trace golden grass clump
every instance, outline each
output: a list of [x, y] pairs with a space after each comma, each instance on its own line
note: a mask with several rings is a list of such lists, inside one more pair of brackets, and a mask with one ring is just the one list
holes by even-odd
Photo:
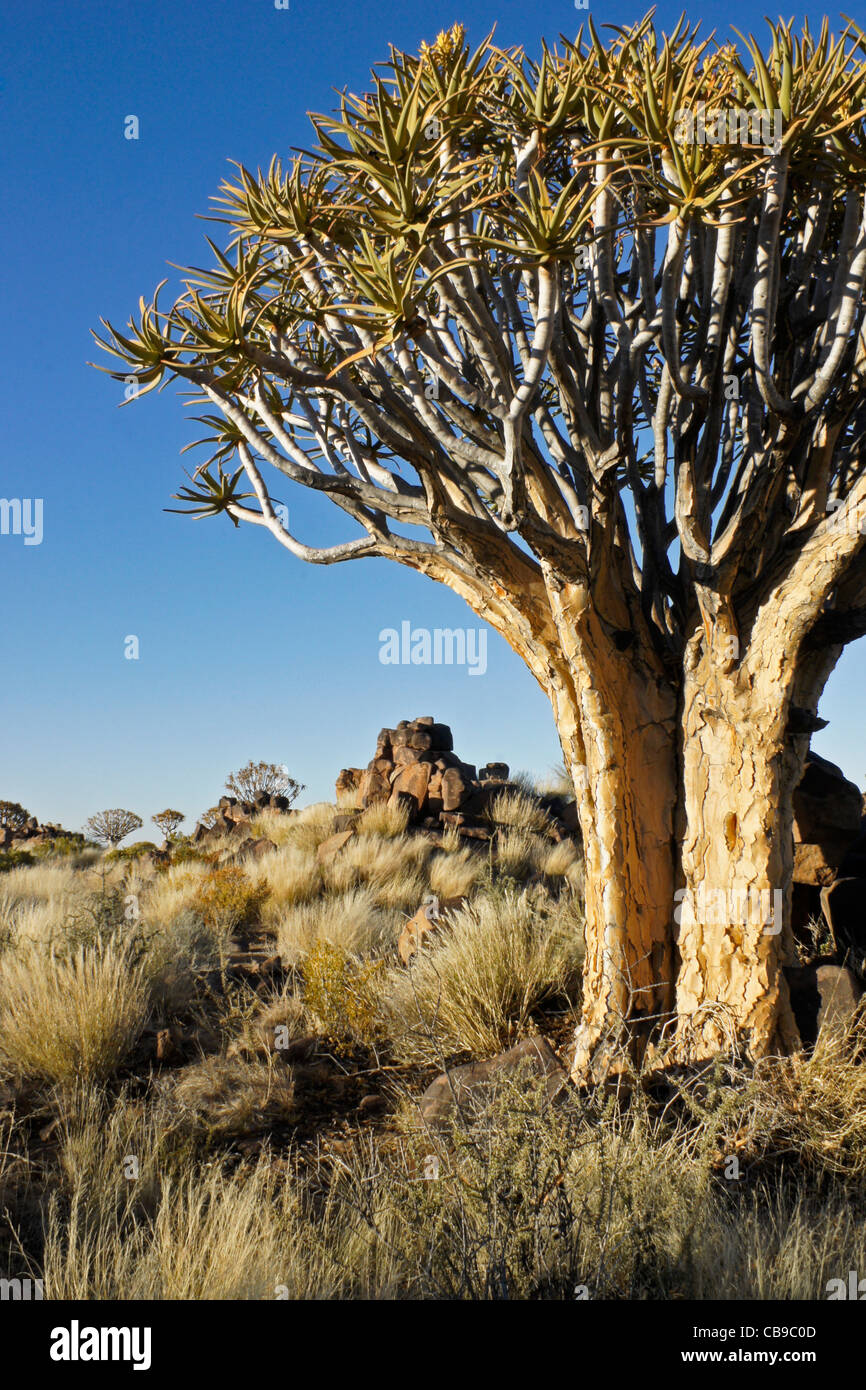
[[180, 865], [171, 867], [154, 878], [141, 900], [141, 916], [143, 923], [147, 926], [163, 930], [170, 928], [175, 921], [194, 910], [201, 886], [201, 882], [212, 869], [207, 863], [190, 860]]
[[549, 814], [535, 795], [525, 790], [504, 790], [496, 795], [487, 809], [486, 816], [496, 826], [543, 834], [549, 829], [551, 822]]
[[449, 923], [428, 939], [431, 943], [416, 955], [408, 972], [395, 971], [389, 985], [386, 1008], [400, 1049], [407, 1058], [433, 1060], [437, 1047], [444, 1053], [467, 1050], [479, 1056], [489, 1056], [513, 1043], [527, 1029], [532, 1012], [547, 998], [575, 992], [582, 955], [582, 924], [573, 904], [562, 904], [546, 913], [530, 894], [509, 891], [494, 897], [481, 895], [449, 916]]
[[525, 878], [531, 873], [535, 859], [544, 843], [539, 837], [526, 829], [518, 827], [511, 827], [507, 829], [500, 829], [496, 838], [495, 849], [496, 867], [500, 873], [512, 878], [519, 879]]
[[533, 861], [539, 872], [550, 878], [566, 878], [574, 882], [579, 880], [582, 875], [583, 859], [581, 847], [569, 838], [553, 844], [540, 840], [533, 853]]
[[392, 839], [400, 837], [406, 833], [409, 823], [408, 807], [404, 803], [392, 804], [389, 800], [373, 803], [364, 809], [358, 818], [356, 828], [360, 834], [377, 835], [385, 839]]
[[149, 1000], [142, 966], [134, 961], [129, 949], [116, 941], [106, 941], [97, 946], [83, 947], [62, 957], [32, 948], [0, 962], [0, 1057], [8, 1070], [17, 1076], [68, 1085], [79, 1077], [94, 1082], [104, 1081], [114, 1073], [132, 1049], [148, 1018]]
[[313, 851], [301, 848], [292, 843], [286, 843], [281, 849], [250, 866], [248, 870], [250, 881], [262, 891], [261, 918], [263, 925], [275, 928], [286, 910], [315, 899], [322, 891], [322, 872]]
[[450, 852], [446, 852], [435, 855], [429, 863], [429, 882], [430, 890], [442, 899], [469, 896], [478, 886], [487, 873], [487, 862], [485, 856], [467, 847]]
[[360, 887], [298, 905], [283, 912], [276, 924], [277, 948], [285, 962], [294, 963], [321, 942], [326, 942], [351, 954], [364, 955], [388, 948], [394, 940], [394, 922], [377, 904], [374, 894], [368, 888]]

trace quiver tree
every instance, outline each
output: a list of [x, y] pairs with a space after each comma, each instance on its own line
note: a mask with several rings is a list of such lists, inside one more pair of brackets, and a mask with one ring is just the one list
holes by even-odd
[[14, 831], [22, 830], [30, 819], [30, 814], [21, 804], [3, 799], [0, 803], [0, 829]]
[[84, 832], [88, 838], [101, 844], [109, 844], [115, 847], [132, 832], [141, 828], [144, 822], [136, 813], [120, 808], [115, 808], [102, 811], [93, 816], [85, 823]]
[[229, 775], [225, 783], [226, 791], [244, 801], [254, 801], [259, 794], [284, 796], [292, 804], [305, 787], [290, 776], [285, 766], [261, 761], [255, 764], [251, 759], [243, 768]]
[[[102, 341], [146, 391], [175, 376], [213, 409], [201, 417], [212, 452], [179, 495], [192, 511], [262, 528], [292, 555], [320, 565], [383, 555], [449, 585], [521, 655], [549, 697], [578, 800], [586, 850], [587, 969], [574, 1072], [585, 1075], [625, 1041], [639, 1054], [660, 1022], [682, 1057], [701, 1058], [736, 1040], [757, 1055], [798, 1045], [782, 967], [791, 952], [792, 801], [820, 692], [845, 643], [866, 630], [865, 336], [862, 292], [866, 273], [866, 40], [852, 23], [839, 40], [771, 25], [769, 46], [702, 43], [685, 24], [659, 39], [649, 18], [603, 45], [594, 29], [535, 61], [485, 42], [471, 55], [459, 26], [415, 57], [394, 51], [367, 95], [344, 98], [335, 117], [314, 116], [315, 150], [224, 184], [215, 217], [232, 235], [210, 271], [193, 271], [170, 310], [142, 302], [139, 319]], [[349, 522], [349, 538], [323, 548], [304, 543], [275, 502], [289, 481], [331, 498]]]
[[176, 833], [185, 818], [184, 812], [168, 808], [163, 811], [152, 816], [152, 821], [162, 832], [166, 841], [170, 841]]

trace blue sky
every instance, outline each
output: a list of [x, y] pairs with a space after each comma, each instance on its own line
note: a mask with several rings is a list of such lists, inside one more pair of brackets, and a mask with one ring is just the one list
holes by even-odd
[[[252, 527], [235, 532], [227, 520], [195, 522], [164, 512], [183, 477], [179, 451], [193, 436], [174, 388], [118, 411], [123, 388], [85, 364], [98, 356], [88, 332], [102, 315], [119, 325], [169, 271], [165, 263], [203, 264], [207, 224], [198, 221], [233, 158], [255, 167], [310, 141], [307, 110], [331, 110], [333, 87], [363, 88], [371, 64], [386, 57], [389, 43], [411, 50], [460, 18], [477, 42], [496, 24], [498, 41], [537, 50], [540, 37], [574, 32], [585, 13], [553, 0], [371, 5], [294, 0], [282, 11], [269, 0], [60, 2], [6, 6], [2, 22], [4, 69], [0, 147], [7, 198], [2, 382], [5, 398], [0, 495], [44, 499], [44, 542], [25, 547], [22, 537], [0, 536], [3, 668], [0, 714], [0, 797], [22, 801], [35, 815], [76, 828], [95, 810], [121, 804], [148, 818], [169, 803], [193, 816], [218, 798], [226, 774], [252, 757], [284, 762], [308, 788], [303, 800], [329, 797], [339, 768], [368, 761], [380, 725], [427, 713], [453, 725], [457, 751], [470, 761], [507, 760], [513, 767], [545, 772], [560, 756], [549, 705], [520, 660], [491, 631], [485, 676], [473, 679], [466, 668], [381, 666], [378, 635], [381, 628], [478, 626], [460, 600], [421, 577], [378, 560], [328, 568], [304, 566]], [[820, 711], [831, 723], [813, 745], [862, 782], [860, 701], [866, 670], [866, 643], [849, 649], [828, 685]], [[758, 13], [740, 0], [690, 7], [707, 26], [758, 28]], [[312, 498], [291, 496], [292, 521], [305, 536], [323, 537], [328, 524]], [[592, 5], [596, 24], [632, 22], [644, 5]], [[139, 116], [140, 139], [123, 139], [124, 117]], [[660, 23], [672, 28], [680, 4], [659, 6]], [[125, 638], [139, 638], [139, 660], [124, 659]]]

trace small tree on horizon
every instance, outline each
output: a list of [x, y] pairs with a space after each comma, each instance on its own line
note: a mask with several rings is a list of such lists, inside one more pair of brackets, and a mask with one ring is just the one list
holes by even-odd
[[115, 808], [102, 811], [89, 818], [85, 824], [84, 831], [88, 838], [102, 844], [109, 844], [115, 847], [130, 834], [142, 827], [143, 821], [136, 813], [120, 808]]
[[185, 818], [185, 813], [172, 809], [167, 809], [152, 816], [152, 821], [162, 832], [166, 840], [171, 840], [178, 828]]
[[279, 765], [262, 761], [255, 764], [251, 759], [244, 767], [232, 774], [226, 779], [225, 786], [227, 792], [243, 801], [253, 801], [259, 793], [285, 796], [291, 805], [305, 788], [289, 775], [284, 765]]

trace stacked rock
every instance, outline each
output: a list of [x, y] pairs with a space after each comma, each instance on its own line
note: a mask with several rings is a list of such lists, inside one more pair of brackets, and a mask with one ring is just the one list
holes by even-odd
[[36, 817], [30, 817], [24, 824], [13, 829], [9, 827], [0, 827], [0, 849], [20, 847], [26, 844], [33, 846], [48, 844], [59, 838], [66, 838], [84, 844], [84, 838], [80, 833], [67, 831], [60, 825], [53, 823], [40, 824]]
[[455, 754], [451, 729], [429, 715], [410, 720], [401, 720], [394, 729], [383, 728], [378, 737], [375, 755], [366, 768], [343, 769], [336, 780], [337, 799], [363, 809], [378, 802], [407, 805], [412, 823], [445, 818], [461, 819], [481, 814], [491, 798], [507, 784], [509, 769], [505, 763], [489, 763], [479, 775], [474, 765], [464, 762]]
[[225, 796], [220, 798], [214, 823], [209, 827], [198, 822], [191, 837], [195, 844], [209, 839], [248, 830], [249, 822], [263, 810], [271, 809], [285, 814], [291, 810], [291, 804], [285, 796], [261, 792], [251, 801], [242, 801], [235, 797]]

